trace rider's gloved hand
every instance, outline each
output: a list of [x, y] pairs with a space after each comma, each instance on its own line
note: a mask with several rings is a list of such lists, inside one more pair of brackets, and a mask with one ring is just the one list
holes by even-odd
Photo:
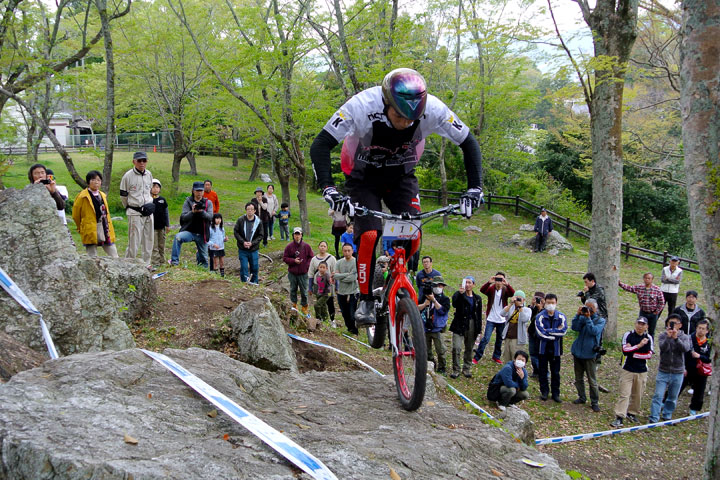
[[473, 209], [479, 207], [483, 203], [483, 199], [484, 195], [481, 187], [474, 187], [467, 190], [460, 198], [460, 213], [467, 218], [472, 217]]
[[348, 215], [352, 218], [354, 215], [354, 208], [350, 201], [350, 198], [345, 196], [338, 192], [334, 186], [327, 186], [323, 192], [323, 196], [330, 206], [331, 209], [337, 212]]

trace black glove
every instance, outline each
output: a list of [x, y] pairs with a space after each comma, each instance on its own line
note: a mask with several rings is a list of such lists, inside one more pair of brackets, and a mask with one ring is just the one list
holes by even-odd
[[350, 217], [354, 217], [354, 208], [350, 201], [349, 197], [347, 197], [338, 192], [334, 186], [327, 186], [323, 192], [323, 196], [326, 201], [334, 211], [349, 215]]
[[466, 218], [470, 218], [472, 216], [473, 208], [479, 207], [483, 202], [483, 193], [482, 188], [478, 187], [474, 187], [468, 189], [460, 198], [460, 213], [466, 217]]

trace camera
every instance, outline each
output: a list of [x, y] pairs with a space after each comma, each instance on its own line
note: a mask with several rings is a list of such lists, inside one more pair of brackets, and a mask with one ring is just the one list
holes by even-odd
[[424, 296], [427, 296], [433, 293], [432, 286], [430, 283], [424, 283], [422, 288], [422, 292]]
[[193, 208], [196, 210], [204, 210], [204, 206], [202, 202], [196, 202]]
[[576, 295], [578, 297], [582, 297], [584, 296], [584, 292], [583, 291], [579, 291]]
[[581, 313], [584, 315], [589, 315], [590, 313], [588, 308], [584, 306], [582, 307], [581, 308]]
[[607, 353], [607, 349], [605, 349], [600, 345], [598, 346], [594, 346], [593, 349], [593, 353], [594, 351], [597, 355], [598, 356], [602, 356], [606, 354]]
[[43, 184], [47, 185], [50, 184], [51, 180], [49, 179], [44, 179], [40, 180], [40, 183]]
[[496, 276], [495, 278], [494, 276], [494, 281], [499, 282], [501, 282], [505, 279], [502, 277]]
[[543, 300], [543, 298], [542, 297], [536, 296], [535, 299], [535, 303], [539, 305]]

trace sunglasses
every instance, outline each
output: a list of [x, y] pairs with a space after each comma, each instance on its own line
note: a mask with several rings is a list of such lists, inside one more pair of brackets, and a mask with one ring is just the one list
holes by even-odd
[[142, 163], [146, 163], [149, 161], [146, 159], [142, 158], [140, 159], [136, 159], [137, 162]]

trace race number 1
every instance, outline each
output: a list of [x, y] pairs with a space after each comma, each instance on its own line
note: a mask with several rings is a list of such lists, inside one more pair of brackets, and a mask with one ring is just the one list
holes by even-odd
[[383, 237], [393, 237], [401, 239], [416, 239], [420, 230], [421, 222], [417, 221], [404, 220], [400, 221], [394, 220], [386, 220], [383, 231]]

